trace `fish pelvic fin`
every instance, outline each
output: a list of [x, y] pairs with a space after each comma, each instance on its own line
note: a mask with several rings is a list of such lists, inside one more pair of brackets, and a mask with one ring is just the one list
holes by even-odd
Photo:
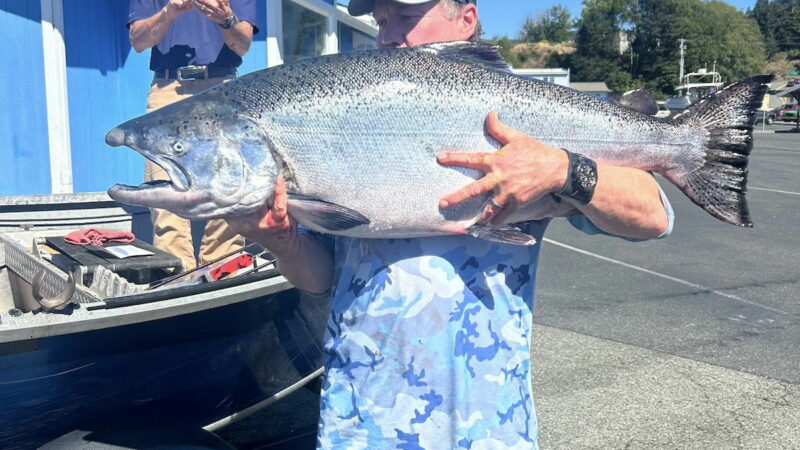
[[536, 239], [531, 235], [524, 233], [520, 230], [515, 228], [496, 228], [480, 225], [472, 225], [466, 230], [470, 235], [474, 237], [488, 240], [494, 242], [516, 245], [531, 246], [536, 244]]
[[366, 225], [370, 223], [370, 220], [358, 212], [343, 206], [327, 202], [322, 200], [296, 194], [288, 194], [288, 213], [300, 223], [309, 225], [316, 229], [331, 232], [344, 231], [360, 225]]
[[765, 94], [772, 80], [773, 75], [758, 75], [735, 83], [695, 104], [673, 119], [677, 123], [704, 127], [709, 133], [704, 165], [688, 173], [675, 169], [666, 171], [664, 175], [675, 184], [694, 202], [713, 216], [725, 222], [744, 227], [753, 227], [745, 196], [748, 171], [748, 160], [753, 144], [753, 131], [757, 111], [763, 103]]

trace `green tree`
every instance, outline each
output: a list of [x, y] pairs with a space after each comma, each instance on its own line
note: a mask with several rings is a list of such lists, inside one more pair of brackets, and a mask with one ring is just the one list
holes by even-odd
[[682, 0], [638, 0], [634, 14], [635, 29], [633, 48], [635, 57], [633, 70], [634, 76], [643, 81], [646, 87], [656, 92], [671, 93], [679, 81], [679, 39], [688, 39], [685, 63], [686, 73], [704, 67], [712, 68], [713, 63], [726, 81], [730, 82], [759, 73], [762, 69], [765, 60], [764, 39], [756, 22], [726, 3], [718, 1]]
[[696, 12], [695, 20], [690, 21], [687, 28], [689, 43], [686, 60], [687, 68], [694, 70], [707, 65], [710, 70], [715, 62], [716, 68], [727, 82], [731, 82], [760, 73], [763, 69], [766, 54], [763, 37], [756, 22], [727, 3], [720, 1], [698, 2], [692, 5]]
[[768, 0], [758, 0], [752, 10], [748, 11], [748, 16], [757, 22], [764, 38], [765, 48], [769, 56], [771, 56], [779, 51], [775, 35], [776, 31], [776, 26], [779, 22], [778, 16], [776, 18], [777, 9], [773, 7]]
[[636, 77], [643, 81], [647, 89], [655, 93], [672, 92], [672, 88], [679, 83], [679, 39], [687, 38], [688, 17], [691, 10], [692, 0], [639, 0], [634, 11], [635, 21], [633, 46], [634, 58], [634, 64], [633, 71]]
[[519, 41], [535, 43], [535, 42], [546, 41], [556, 43], [568, 41], [572, 39], [572, 29], [574, 26], [574, 22], [570, 13], [565, 7], [559, 5], [551, 8], [537, 16], [529, 16], [525, 21], [519, 34]]
[[770, 57], [779, 52], [789, 52], [800, 49], [800, 0], [758, 0], [752, 10], [748, 11], [748, 16], [756, 21], [765, 39], [766, 48]]
[[572, 69], [572, 77], [577, 81], [604, 81], [609, 88], [615, 91], [626, 91], [635, 85], [629, 69], [628, 57], [620, 53], [620, 37], [630, 26], [631, 15], [633, 0], [585, 0], [581, 17], [579, 21], [576, 39], [577, 50], [570, 60]]

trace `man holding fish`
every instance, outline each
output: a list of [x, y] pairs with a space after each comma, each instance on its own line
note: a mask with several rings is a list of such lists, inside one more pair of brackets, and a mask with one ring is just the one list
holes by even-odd
[[[445, 236], [408, 239], [363, 239], [319, 234], [298, 226], [287, 211], [286, 181], [278, 179], [273, 200], [252, 216], [228, 221], [236, 231], [267, 246], [276, 257], [280, 270], [298, 289], [332, 296], [332, 308], [324, 343], [326, 376], [322, 392], [318, 447], [325, 448], [536, 448], [538, 431], [532, 396], [530, 373], [530, 343], [536, 275], [542, 236], [550, 219], [545, 217], [518, 225], [522, 231], [538, 240], [535, 246], [510, 245], [468, 236]], [[485, 176], [440, 200], [442, 212], [489, 191], [492, 195], [479, 223], [502, 224], [520, 207], [548, 197], [559, 211], [570, 210], [570, 223], [591, 234], [602, 233], [638, 240], [664, 237], [672, 231], [672, 209], [653, 177], [644, 170], [602, 164], [564, 150], [549, 147], [505, 125], [497, 114], [487, 111], [486, 132], [503, 147], [496, 153], [462, 153], [455, 149], [439, 154], [439, 164], [479, 170]], [[350, 0], [349, 11], [355, 16], [372, 12], [379, 26], [379, 48], [409, 47], [436, 42], [465, 41], [474, 38], [478, 24], [478, 10], [473, 0]]]

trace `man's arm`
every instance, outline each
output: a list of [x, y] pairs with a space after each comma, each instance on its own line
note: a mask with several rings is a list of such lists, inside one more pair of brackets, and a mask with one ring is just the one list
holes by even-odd
[[[439, 163], [476, 169], [487, 173], [485, 177], [442, 199], [439, 206], [446, 208], [472, 197], [494, 190], [493, 200], [502, 207], [498, 210], [489, 205], [480, 220], [502, 223], [521, 205], [535, 201], [562, 188], [566, 181], [568, 158], [563, 150], [551, 148], [501, 123], [493, 111], [487, 118], [487, 130], [503, 147], [496, 153], [461, 153], [445, 152], [439, 156]], [[669, 221], [656, 180], [645, 171], [631, 168], [598, 164], [598, 180], [592, 200], [588, 205], [576, 207], [600, 229], [608, 233], [625, 237], [641, 239], [654, 238], [663, 234], [669, 228]]]
[[265, 246], [276, 258], [276, 265], [283, 275], [297, 288], [310, 293], [319, 294], [327, 292], [332, 287], [334, 267], [331, 251], [317, 238], [312, 235], [299, 233], [295, 224], [287, 214], [287, 202], [285, 182], [280, 177], [276, 184], [273, 202], [250, 216], [227, 220], [233, 230]]
[[619, 236], [641, 239], [648, 239], [658, 237], [665, 233], [669, 226], [669, 219], [662, 201], [658, 184], [652, 175], [642, 170], [602, 164], [598, 164], [598, 181], [592, 201], [588, 205], [576, 207], [596, 226], [607, 233]]
[[[221, 28], [225, 44], [240, 57], [244, 56], [248, 51], [252, 41], [253, 31], [253, 26], [247, 21], [239, 20], [231, 27], [226, 29]], [[204, 16], [220, 25], [225, 24], [235, 13], [231, 7], [228, 0], [192, 0], [195, 7]]]
[[136, 20], [129, 25], [129, 37], [131, 45], [137, 53], [153, 47], [164, 38], [169, 28], [175, 19], [192, 8], [192, 0], [170, 0], [164, 7], [151, 17], [140, 20]]
[[234, 52], [242, 58], [248, 51], [252, 41], [253, 30], [252, 25], [245, 21], [238, 21], [234, 26], [229, 29], [223, 29], [223, 37], [226, 44]]

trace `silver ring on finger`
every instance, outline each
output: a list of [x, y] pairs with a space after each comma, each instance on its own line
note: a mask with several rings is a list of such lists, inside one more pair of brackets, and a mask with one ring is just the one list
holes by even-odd
[[501, 205], [496, 202], [494, 198], [489, 199], [489, 203], [495, 213], [503, 209], [507, 205]]

